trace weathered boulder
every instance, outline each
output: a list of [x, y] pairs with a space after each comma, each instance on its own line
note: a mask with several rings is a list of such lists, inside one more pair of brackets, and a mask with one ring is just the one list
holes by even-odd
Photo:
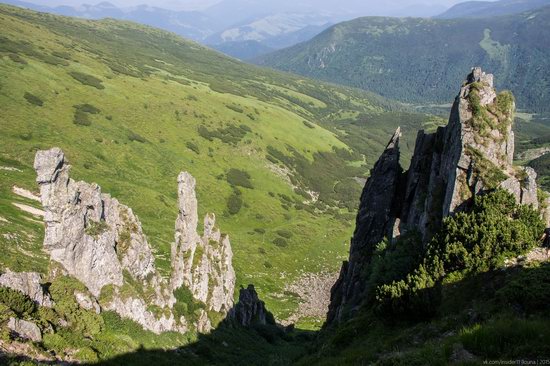
[[7, 325], [9, 329], [15, 333], [22, 338], [31, 340], [35, 342], [39, 342], [42, 341], [42, 336], [40, 328], [36, 324], [32, 322], [12, 317], [9, 320]]
[[241, 287], [239, 296], [239, 300], [235, 306], [230, 311], [227, 319], [243, 327], [249, 327], [253, 325], [276, 325], [272, 314], [268, 312], [263, 301], [260, 300], [254, 286], [250, 284], [246, 289]]
[[513, 166], [514, 140], [512, 125], [515, 106], [513, 96], [508, 92], [496, 93], [493, 84], [493, 76], [485, 73], [479, 68], [474, 68], [463, 85], [453, 105], [447, 126], [438, 128], [432, 135], [419, 131], [409, 170], [403, 173], [399, 161], [399, 129], [394, 135], [372, 170], [361, 196], [355, 231], [351, 243], [349, 260], [343, 264], [339, 278], [332, 289], [327, 324], [340, 322], [354, 313], [369, 294], [368, 284], [364, 277], [370, 264], [373, 251], [385, 237], [392, 241], [402, 235], [412, 232], [418, 233], [424, 243], [428, 242], [439, 228], [444, 218], [468, 208], [476, 195], [501, 187], [511, 192], [518, 203], [531, 205], [538, 209], [536, 174], [532, 168], [518, 168]]
[[49, 294], [45, 291], [41, 283], [42, 279], [40, 274], [32, 272], [22, 272], [20, 273], [12, 272], [8, 269], [6, 272], [0, 275], [0, 286], [8, 287], [12, 289], [17, 290], [29, 296], [37, 305], [51, 307], [53, 304]]

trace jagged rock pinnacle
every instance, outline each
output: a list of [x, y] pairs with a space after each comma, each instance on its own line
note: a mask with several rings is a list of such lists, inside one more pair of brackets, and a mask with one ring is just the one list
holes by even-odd
[[399, 146], [399, 142], [402, 135], [401, 131], [401, 127], [398, 127], [392, 136], [387, 146], [386, 145], [386, 149], [391, 149], [400, 147]]
[[396, 131], [372, 170], [361, 197], [354, 235], [351, 242], [349, 261], [344, 263], [338, 280], [332, 289], [327, 324], [339, 322], [352, 315], [364, 300], [369, 290], [363, 276], [370, 264], [373, 251], [384, 238], [391, 240], [409, 231], [416, 231], [425, 243], [429, 240], [441, 225], [443, 218], [467, 208], [474, 196], [499, 187], [509, 190], [516, 198], [518, 203], [538, 206], [537, 198], [536, 173], [531, 169], [521, 169], [513, 166], [514, 135], [512, 130], [513, 114], [515, 108], [513, 96], [506, 92], [497, 94], [493, 86], [494, 78], [477, 67], [472, 69], [455, 100], [447, 126], [440, 127], [434, 135], [419, 131], [409, 170], [403, 174], [399, 161], [399, 145], [400, 128]]
[[[139, 221], [130, 208], [121, 204], [115, 199], [103, 193], [98, 185], [75, 181], [69, 177], [70, 168], [61, 149], [54, 148], [49, 150], [37, 152], [34, 165], [45, 211], [45, 227], [44, 249], [49, 252], [51, 260], [60, 264], [62, 273], [75, 277], [87, 287], [90, 293], [78, 293], [80, 300], [93, 305], [100, 296], [103, 288], [109, 285], [113, 286], [112, 296], [101, 304], [103, 308], [114, 311], [139, 323], [145, 328], [158, 333], [165, 331], [188, 331], [188, 326], [184, 318], [176, 319], [171, 310], [176, 300], [172, 292], [183, 285], [189, 288], [196, 299], [206, 304], [207, 309], [225, 314], [232, 307], [235, 278], [235, 273], [232, 266], [232, 252], [228, 237], [221, 234], [215, 226], [215, 215], [207, 215], [205, 222], [205, 235], [201, 238], [197, 232], [197, 203], [195, 191], [195, 180], [189, 173], [183, 172], [178, 176], [178, 196], [179, 214], [176, 222], [175, 243], [172, 249], [172, 274], [170, 283], [166, 283], [155, 267], [153, 254]], [[120, 290], [125, 283], [124, 272], [128, 273], [134, 281], [140, 284], [142, 292], [148, 294], [147, 298], [142, 298], [138, 295], [123, 295]], [[195, 328], [208, 331], [210, 323], [206, 311]], [[168, 310], [159, 316], [147, 310], [151, 304]]]

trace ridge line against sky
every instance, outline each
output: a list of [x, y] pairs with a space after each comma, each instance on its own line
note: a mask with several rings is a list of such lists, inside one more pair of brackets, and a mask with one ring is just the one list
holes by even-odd
[[[356, 10], [362, 13], [368, 12], [369, 8], [374, 9], [374, 13], [383, 13], [386, 7], [390, 13], [393, 9], [401, 9], [413, 6], [426, 6], [447, 8], [451, 6], [464, 1], [462, 0], [391, 0], [385, 3], [382, 7], [378, 5], [380, 2], [372, 0], [344, 0], [337, 2], [333, 0], [300, 0], [296, 1], [282, 0], [244, 0], [252, 5], [264, 4], [268, 8], [273, 7], [274, 4], [279, 4], [282, 8], [286, 6], [295, 8], [301, 5], [305, 7], [315, 7], [320, 10], [333, 11], [344, 8], [349, 8], [350, 11]], [[224, 2], [224, 0], [123, 0], [92, 1], [80, 0], [31, 0], [27, 2], [39, 5], [46, 6], [58, 6], [62, 5], [77, 6], [84, 4], [89, 4], [94, 5], [103, 2], [108, 2], [118, 7], [128, 7], [146, 4], [152, 6], [174, 10], [204, 10], [219, 3]]]

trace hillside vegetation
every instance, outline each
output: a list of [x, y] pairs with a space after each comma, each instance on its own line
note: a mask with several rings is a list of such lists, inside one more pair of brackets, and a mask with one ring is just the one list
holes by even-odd
[[452, 100], [457, 81], [475, 64], [495, 72], [497, 88], [510, 89], [517, 98], [518, 108], [536, 112], [550, 112], [550, 81], [547, 76], [550, 65], [550, 7], [546, 7], [515, 15], [477, 19], [436, 19], [365, 17], [335, 25], [311, 40], [260, 58], [257, 63], [307, 76], [376, 92], [387, 97], [418, 104], [447, 103]]
[[41, 251], [44, 227], [29, 211], [41, 204], [12, 190], [14, 186], [37, 192], [32, 164], [36, 150], [59, 146], [71, 158], [74, 178], [99, 183], [104, 191], [132, 208], [143, 224], [144, 230], [156, 252], [157, 267], [167, 276], [176, 214], [176, 176], [185, 169], [196, 177], [201, 217], [206, 212], [216, 212], [220, 227], [231, 236], [238, 284], [254, 283], [276, 316], [284, 319], [295, 311], [301, 298], [284, 290], [286, 285], [305, 273], [333, 272], [345, 254], [356, 202], [361, 189], [355, 178], [364, 177], [382, 147], [386, 134], [399, 124], [408, 126], [410, 142], [418, 126], [432, 127], [440, 123], [440, 119], [407, 112], [401, 107], [373, 94], [318, 82], [247, 65], [166, 32], [131, 23], [111, 20], [95, 21], [79, 20], [0, 5], [0, 23], [3, 31], [0, 37], [0, 104], [2, 108], [0, 146], [0, 248], [6, 254], [0, 257], [0, 267], [18, 271], [47, 271], [47, 255]]

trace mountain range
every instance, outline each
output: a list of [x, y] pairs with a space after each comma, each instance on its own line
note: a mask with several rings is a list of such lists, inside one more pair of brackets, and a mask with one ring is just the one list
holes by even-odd
[[499, 0], [494, 2], [486, 1], [467, 1], [455, 5], [443, 13], [435, 17], [437, 18], [445, 19], [460, 18], [480, 18], [515, 14], [550, 5], [550, 0]]
[[260, 57], [256, 63], [323, 80], [373, 91], [387, 97], [409, 103], [426, 104], [442, 103], [452, 98], [454, 81], [474, 63], [493, 70], [501, 76], [497, 81], [497, 86], [512, 90], [516, 96], [519, 108], [533, 112], [550, 112], [550, 80], [547, 72], [550, 68], [550, 7], [543, 7], [523, 13], [497, 17], [444, 19], [365, 17], [337, 24], [309, 41]]
[[263, 2], [247, 0], [227, 0], [221, 1], [200, 11], [192, 11], [168, 9], [153, 5], [140, 5], [128, 7], [119, 7], [107, 2], [101, 2], [94, 5], [85, 4], [77, 6], [48, 6], [17, 0], [5, 0], [2, 2], [39, 11], [91, 19], [111, 18], [134, 21], [167, 30], [210, 46], [232, 56], [242, 59], [250, 59], [263, 54], [308, 40], [332, 24], [353, 17], [357, 14], [371, 14], [378, 13], [400, 15], [434, 15], [443, 9], [439, 6], [402, 6], [397, 3], [389, 8], [375, 6], [368, 7], [354, 0], [348, 0], [336, 8], [331, 2], [320, 3], [309, 1], [301, 1]]
[[[0, 252], [0, 364], [189, 365], [416, 365], [475, 364], [485, 361], [540, 360], [549, 356], [550, 254], [538, 245], [550, 221], [550, 195], [543, 190], [549, 178], [550, 124], [539, 115], [520, 112], [514, 120], [516, 107], [544, 98], [548, 7], [498, 18], [446, 20], [372, 17], [335, 25], [318, 36], [330, 42], [321, 53], [321, 67], [361, 77], [357, 70], [378, 71], [384, 94], [404, 88], [402, 99], [425, 103], [435, 99], [446, 105], [420, 106], [401, 103], [369, 91], [248, 64], [167, 31], [126, 20], [69, 17], [0, 4]], [[475, 66], [470, 39], [481, 35], [480, 49], [497, 60], [491, 66], [503, 73], [492, 75]], [[499, 37], [510, 37], [510, 25], [522, 43], [511, 46]], [[436, 93], [440, 83], [453, 90], [448, 100]], [[353, 57], [375, 44], [362, 62]], [[497, 88], [503, 78], [516, 94]], [[255, 14], [266, 18], [279, 13], [274, 2], [269, 14]], [[434, 109], [446, 118], [419, 112]], [[423, 86], [416, 78], [426, 67]], [[527, 67], [512, 56], [533, 61]], [[255, 36], [271, 36], [255, 29], [249, 31]], [[532, 84], [532, 91], [514, 85]], [[513, 71], [498, 66], [508, 61]], [[290, 21], [283, 30], [296, 30]]]

